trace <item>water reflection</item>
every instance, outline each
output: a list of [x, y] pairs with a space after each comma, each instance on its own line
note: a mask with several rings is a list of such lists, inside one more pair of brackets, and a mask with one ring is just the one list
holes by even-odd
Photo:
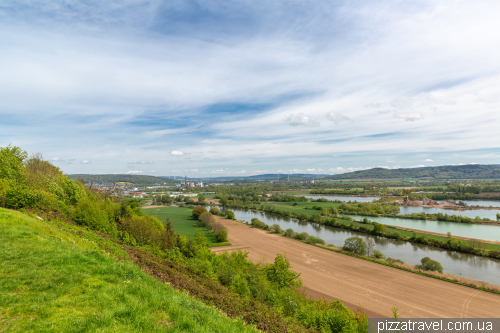
[[261, 212], [255, 212], [236, 209], [230, 209], [233, 210], [237, 219], [249, 222], [255, 217], [269, 225], [278, 224], [284, 230], [291, 228], [296, 232], [306, 232], [311, 235], [323, 239], [326, 243], [341, 247], [347, 238], [357, 236], [366, 240], [371, 239], [374, 241], [376, 249], [380, 250], [387, 257], [398, 259], [413, 265], [418, 264], [423, 257], [428, 257], [441, 263], [446, 273], [465, 276], [471, 278], [485, 281], [496, 284], [500, 284], [500, 260], [489, 258], [479, 257], [474, 255], [430, 247], [420, 244], [414, 244], [402, 241], [359, 233], [317, 224], [313, 224], [288, 218], [284, 218], [274, 215]]

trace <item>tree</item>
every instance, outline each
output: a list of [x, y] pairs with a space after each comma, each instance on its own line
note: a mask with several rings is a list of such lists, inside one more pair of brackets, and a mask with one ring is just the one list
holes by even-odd
[[355, 253], [361, 255], [365, 255], [366, 253], [366, 243], [361, 238], [357, 237], [351, 237], [347, 239], [346, 239], [345, 243], [343, 247], [344, 250]]
[[368, 240], [367, 238], [366, 244], [367, 256], [371, 256], [370, 255], [373, 249], [375, 244], [373, 240], [370, 237]]
[[218, 232], [217, 237], [218, 241], [221, 242], [227, 242], [228, 231], [226, 229], [222, 229]]
[[376, 249], [374, 249], [373, 252], [372, 257], [378, 259], [385, 259], [385, 255], [380, 251]]
[[203, 207], [201, 206], [196, 206], [192, 211], [192, 216], [197, 219], [198, 219], [200, 215], [208, 211]]
[[28, 157], [27, 153], [20, 148], [15, 146], [13, 147], [10, 145], [4, 148], [0, 147], [0, 179], [7, 179], [12, 181], [19, 182], [24, 179], [24, 166], [23, 161]]
[[298, 287], [302, 285], [302, 282], [299, 278], [301, 274], [291, 270], [290, 269], [291, 266], [288, 259], [284, 255], [278, 254], [275, 259], [274, 264], [268, 264], [265, 268], [265, 270], [268, 280], [276, 284], [280, 289], [285, 288]]
[[219, 199], [219, 203], [224, 206], [227, 206], [229, 203], [228, 199], [226, 198], [228, 197], [222, 197]]
[[235, 219], [235, 215], [233, 211], [227, 210], [225, 214], [226, 216], [226, 218], [234, 220]]
[[210, 213], [214, 215], [218, 215], [220, 214], [220, 210], [216, 207], [211, 207], [210, 209]]
[[429, 271], [438, 271], [439, 273], [443, 273], [443, 269], [442, 265], [438, 262], [429, 258], [430, 257], [425, 257], [421, 259], [421, 265], [422, 269]]
[[205, 202], [205, 198], [204, 194], [200, 193], [199, 193], [197, 197], [198, 199], [198, 203], [200, 204], [204, 204]]
[[373, 228], [372, 233], [376, 235], [382, 235], [384, 232], [384, 228], [385, 226], [383, 224], [375, 223]]
[[272, 230], [276, 232], [278, 234], [282, 234], [283, 232], [283, 231], [279, 224], [275, 224], [273, 225], [272, 226]]

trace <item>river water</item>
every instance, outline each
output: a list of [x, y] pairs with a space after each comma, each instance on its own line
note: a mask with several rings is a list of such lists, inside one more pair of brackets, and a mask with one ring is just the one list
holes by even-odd
[[405, 262], [413, 265], [418, 264], [423, 257], [428, 257], [441, 263], [444, 269], [444, 272], [467, 277], [500, 285], [500, 260], [488, 258], [416, 244], [359, 233], [317, 224], [303, 222], [293, 219], [280, 217], [270, 214], [259, 212], [253, 212], [249, 210], [231, 209], [234, 212], [237, 219], [249, 222], [255, 217], [269, 225], [278, 224], [285, 230], [291, 228], [296, 232], [306, 232], [310, 235], [323, 239], [326, 243], [341, 247], [347, 238], [357, 236], [366, 240], [370, 237], [375, 243], [375, 249], [378, 249], [388, 257], [402, 260]]
[[452, 235], [494, 241], [500, 241], [500, 226], [494, 225], [484, 225], [461, 223], [437, 221], [405, 219], [401, 218], [378, 217], [354, 215], [347, 215], [356, 220], [366, 218], [371, 221], [387, 225], [396, 226], [446, 234], [450, 232]]

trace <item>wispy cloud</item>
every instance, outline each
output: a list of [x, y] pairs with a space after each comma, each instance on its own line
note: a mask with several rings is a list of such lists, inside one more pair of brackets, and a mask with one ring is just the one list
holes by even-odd
[[34, 2], [22, 0], [3, 4], [0, 10], [0, 101], [0, 147], [13, 143], [31, 152], [39, 151], [48, 156], [60, 156], [65, 173], [112, 172], [126, 165], [154, 164], [158, 173], [172, 169], [229, 173], [233, 170], [244, 170], [251, 175], [260, 170], [319, 169], [341, 172], [399, 161], [407, 166], [418, 165], [426, 158], [450, 163], [497, 163], [493, 152], [499, 145], [491, 137], [500, 122], [500, 40], [499, 3], [491, 0], [463, 1], [443, 0], [438, 3], [427, 0], [402, 3], [392, 1], [327, 3], [323, 1], [219, 2], [215, 1], [167, 2], [143, 1], [118, 3], [73, 1]]

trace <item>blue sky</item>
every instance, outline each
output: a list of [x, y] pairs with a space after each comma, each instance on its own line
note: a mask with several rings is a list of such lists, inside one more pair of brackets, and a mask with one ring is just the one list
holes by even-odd
[[470, 163], [500, 164], [500, 2], [491, 0], [341, 1], [302, 0], [244, 1], [5, 1], [0, 8], [0, 146], [17, 145], [31, 153], [41, 152], [43, 156], [67, 173], [117, 173], [201, 176], [251, 175], [270, 172], [323, 173], [333, 174], [379, 166], [391, 168]]

